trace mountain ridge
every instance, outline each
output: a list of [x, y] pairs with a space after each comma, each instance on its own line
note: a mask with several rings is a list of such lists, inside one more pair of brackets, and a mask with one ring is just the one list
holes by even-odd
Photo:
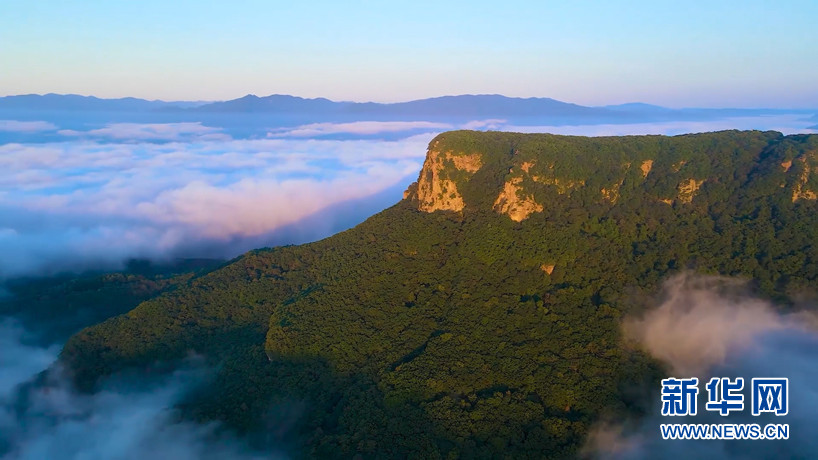
[[12, 95], [0, 97], [0, 110], [46, 110], [69, 111], [98, 111], [103, 110], [126, 111], [148, 111], [171, 107], [176, 107], [180, 108], [194, 105], [198, 102], [186, 101], [176, 101], [148, 100], [134, 97], [112, 98], [103, 98], [73, 94], [64, 94], [49, 93], [43, 94]]
[[0, 110], [110, 111], [121, 111], [175, 113], [312, 113], [327, 111], [341, 115], [402, 116], [440, 116], [509, 117], [555, 116], [584, 118], [597, 117], [611, 120], [630, 117], [646, 117], [659, 118], [677, 115], [702, 117], [707, 116], [732, 116], [791, 113], [813, 114], [815, 110], [761, 108], [751, 109], [729, 108], [690, 108], [674, 109], [639, 102], [602, 106], [585, 106], [543, 97], [510, 97], [497, 94], [469, 94], [444, 96], [390, 103], [335, 101], [324, 98], [308, 98], [279, 94], [260, 96], [249, 94], [236, 99], [221, 101], [175, 101], [149, 100], [131, 97], [117, 98], [100, 98], [93, 96], [48, 93], [42, 94], [11, 95], [0, 97]]

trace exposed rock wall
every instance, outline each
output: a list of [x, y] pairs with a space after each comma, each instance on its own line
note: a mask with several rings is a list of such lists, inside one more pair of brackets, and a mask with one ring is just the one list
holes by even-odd
[[451, 163], [455, 169], [472, 175], [479, 170], [482, 165], [480, 154], [471, 154], [463, 155], [450, 152], [441, 152], [433, 145], [429, 150], [421, 171], [418, 182], [405, 192], [404, 198], [409, 198], [413, 195], [418, 201], [418, 209], [425, 212], [444, 211], [451, 211], [460, 212], [466, 206], [459, 191], [457, 182], [449, 175], [447, 163]]
[[[808, 181], [812, 172], [812, 168], [810, 164], [807, 160], [807, 154], [797, 159], [800, 164], [801, 172], [793, 189], [792, 201], [795, 202], [802, 199], [809, 200], [814, 200], [818, 199], [818, 194], [813, 190], [809, 189]], [[789, 171], [793, 163], [790, 161], [788, 166], [785, 167], [785, 171]]]
[[519, 222], [527, 218], [533, 213], [543, 211], [543, 206], [535, 201], [532, 195], [526, 194], [520, 185], [522, 181], [522, 177], [515, 177], [506, 182], [502, 191], [495, 201], [493, 209], [502, 214], [506, 214], [514, 221]]

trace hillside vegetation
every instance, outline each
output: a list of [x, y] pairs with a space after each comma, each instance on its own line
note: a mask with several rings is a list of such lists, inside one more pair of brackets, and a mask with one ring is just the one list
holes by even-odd
[[215, 381], [183, 404], [184, 415], [199, 420], [219, 420], [263, 443], [286, 444], [294, 455], [466, 457], [559, 457], [576, 455], [591, 424], [601, 416], [643, 411], [637, 389], [654, 387], [663, 370], [642, 352], [622, 345], [621, 318], [649, 306], [662, 280], [682, 269], [750, 278], [759, 292], [785, 306], [793, 295], [812, 296], [818, 274], [818, 215], [816, 211], [818, 136], [785, 136], [775, 132], [725, 132], [671, 137], [649, 136], [590, 138], [549, 135], [461, 131], [445, 133], [434, 139], [419, 179], [402, 201], [352, 229], [311, 244], [252, 251], [232, 263], [145, 302], [128, 313], [83, 330], [69, 341], [61, 355], [85, 390], [93, 389], [101, 377], [126, 370], [150, 371], [156, 362], [171, 362], [198, 351], [219, 366]]
[[23, 324], [28, 333], [27, 339], [41, 345], [62, 344], [73, 334], [86, 327], [131, 310], [141, 302], [185, 284], [195, 277], [223, 265], [224, 261], [213, 259], [182, 259], [160, 263], [134, 259], [129, 261], [118, 271], [89, 271], [78, 273], [69, 272], [35, 277], [21, 277], [4, 280], [0, 289], [0, 322], [11, 317]]

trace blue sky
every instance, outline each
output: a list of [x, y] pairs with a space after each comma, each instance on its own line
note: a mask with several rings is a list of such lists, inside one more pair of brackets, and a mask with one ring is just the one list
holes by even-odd
[[746, 1], [492, 2], [366, 2], [166, 1], [99, 1], [3, 0], [0, 4], [0, 94], [53, 92], [169, 99], [210, 100], [279, 93], [344, 100], [397, 101], [448, 94], [481, 93], [549, 97], [588, 105], [642, 101], [672, 106], [818, 107], [818, 27], [818, 1]]

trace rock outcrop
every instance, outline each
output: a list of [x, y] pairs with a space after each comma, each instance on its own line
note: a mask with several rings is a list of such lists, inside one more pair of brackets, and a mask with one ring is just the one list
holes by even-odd
[[691, 178], [679, 184], [678, 190], [679, 190], [678, 196], [678, 200], [683, 203], [691, 203], [696, 193], [704, 182], [704, 180], [698, 180]]
[[482, 165], [480, 154], [461, 154], [450, 151], [441, 152], [433, 143], [429, 149], [417, 183], [412, 185], [404, 194], [404, 198], [415, 198], [418, 202], [418, 209], [425, 212], [444, 211], [453, 211], [458, 212], [462, 211], [465, 205], [463, 198], [460, 193], [453, 172], [458, 171], [470, 175], [478, 171]]
[[640, 168], [641, 170], [644, 178], [646, 178], [650, 172], [653, 166], [653, 160], [644, 160]]
[[532, 195], [526, 194], [520, 185], [522, 181], [522, 177], [515, 177], [506, 182], [502, 191], [495, 201], [493, 206], [494, 210], [502, 214], [506, 214], [514, 221], [519, 222], [526, 219], [533, 213], [543, 211], [543, 206], [535, 201]]
[[[818, 199], [818, 193], [809, 188], [809, 180], [813, 169], [808, 160], [808, 155], [806, 154], [797, 159], [800, 167], [800, 174], [793, 188], [792, 201], [793, 202], [800, 200], [814, 200]], [[789, 171], [792, 166], [792, 161], [790, 161], [788, 166], [785, 166], [785, 171]], [[818, 153], [813, 153], [812, 157], [818, 157]]]

